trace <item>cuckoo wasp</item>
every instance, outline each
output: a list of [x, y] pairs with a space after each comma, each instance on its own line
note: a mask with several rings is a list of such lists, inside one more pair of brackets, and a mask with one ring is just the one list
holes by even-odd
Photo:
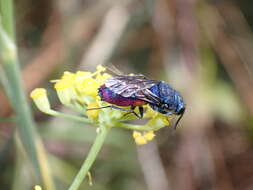
[[[175, 124], [175, 128], [183, 116], [185, 111], [185, 104], [182, 97], [179, 92], [175, 90], [167, 83], [163, 81], [151, 80], [142, 75], [135, 75], [131, 76], [127, 75], [117, 75], [117, 76], [107, 79], [103, 85], [99, 88], [98, 93], [102, 100], [113, 105], [111, 105], [88, 109], [90, 110], [106, 108], [111, 108], [121, 110], [135, 115], [139, 118], [143, 117], [144, 110], [142, 106], [148, 103], [152, 109], [158, 112], [169, 116], [173, 114], [180, 115]], [[139, 107], [139, 115], [134, 111], [135, 107]], [[122, 108], [122, 107], [126, 106], [131, 106], [131, 109], [126, 109]], [[118, 106], [123, 106], [121, 107], [116, 107]]]

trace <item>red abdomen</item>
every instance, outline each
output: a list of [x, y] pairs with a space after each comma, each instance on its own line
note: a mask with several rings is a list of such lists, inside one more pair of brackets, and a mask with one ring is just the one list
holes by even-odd
[[145, 101], [134, 98], [128, 97], [124, 97], [120, 95], [115, 93], [108, 88], [104, 85], [99, 88], [99, 95], [101, 98], [101, 100], [109, 103], [112, 104], [119, 106], [140, 106], [146, 104], [146, 102]]

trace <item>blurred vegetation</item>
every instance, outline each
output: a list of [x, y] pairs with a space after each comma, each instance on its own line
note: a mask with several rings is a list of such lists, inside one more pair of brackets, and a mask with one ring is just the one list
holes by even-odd
[[[187, 111], [177, 131], [173, 131], [170, 127], [163, 129], [157, 133], [156, 140], [146, 145], [136, 147], [130, 133], [119, 129], [113, 130], [107, 139], [102, 151], [91, 170], [94, 185], [89, 187], [87, 179], [80, 189], [109, 190], [147, 190], [215, 189], [220, 190], [244, 190], [253, 189], [253, 101], [252, 97], [253, 89], [253, 10], [252, 1], [178, 0], [141, 0], [137, 1], [127, 0], [103, 0], [41, 1], [21, 0], [15, 2], [15, 22], [18, 48], [23, 80], [27, 94], [33, 89], [40, 86], [47, 88], [54, 108], [66, 112], [72, 112], [60, 105], [49, 81], [60, 77], [63, 71], [95, 70], [96, 65], [101, 64], [110, 67], [114, 66], [124, 73], [141, 73], [151, 78], [167, 81], [176, 89], [181, 92], [187, 104]], [[56, 189], [67, 189], [80, 167], [94, 139], [96, 132], [94, 127], [47, 116], [33, 109], [38, 131], [47, 151], [47, 157]], [[13, 110], [2, 87], [0, 97], [0, 189], [24, 190], [32, 189], [37, 182], [30, 161], [21, 144], [16, 138], [17, 134], [15, 129], [19, 127], [13, 124]]]

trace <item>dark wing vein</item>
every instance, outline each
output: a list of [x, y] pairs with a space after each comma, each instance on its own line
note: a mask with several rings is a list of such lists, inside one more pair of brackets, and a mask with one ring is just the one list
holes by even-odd
[[142, 100], [143, 100], [152, 104], [155, 104], [160, 105], [161, 103], [160, 98], [148, 89], [146, 89], [142, 92], [146, 95], [142, 98], [138, 98]]

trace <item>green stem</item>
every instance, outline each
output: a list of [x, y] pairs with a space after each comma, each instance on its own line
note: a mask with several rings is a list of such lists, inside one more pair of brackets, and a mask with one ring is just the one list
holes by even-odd
[[[35, 167], [37, 175], [38, 174], [40, 173], [39, 165], [37, 161], [37, 156], [36, 151], [34, 145], [34, 127], [32, 121], [31, 114], [28, 105], [26, 101], [25, 95], [23, 91], [19, 70], [17, 63], [16, 56], [15, 57], [16, 51], [13, 55], [15, 56], [10, 55], [8, 51], [10, 49], [5, 50], [2, 43], [0, 43], [2, 56], [3, 61], [4, 61], [2, 65], [7, 79], [7, 83], [3, 84], [6, 90], [12, 105], [16, 113], [17, 121], [20, 125], [19, 129], [19, 133], [21, 136], [22, 141], [26, 149], [30, 155], [30, 157]], [[0, 38], [3, 37], [3, 31], [1, 27], [0, 30]], [[4, 55], [2, 54], [7, 53], [8, 55]]]
[[[37, 133], [33, 120], [31, 111], [27, 101], [23, 86], [17, 53], [17, 50], [15, 42], [15, 35], [13, 15], [13, 0], [0, 0], [0, 50], [1, 64], [3, 71], [1, 71], [1, 80], [8, 96], [13, 109], [15, 112], [15, 120], [18, 126], [17, 128], [19, 136], [32, 164], [34, 168], [36, 179], [39, 183], [43, 181], [47, 189], [54, 189], [54, 187], [47, 163], [47, 160], [45, 159], [45, 151], [41, 141]], [[40, 156], [43, 156], [43, 161], [41, 160]]]
[[119, 124], [115, 125], [115, 127], [123, 128], [126, 129], [133, 130], [148, 131], [153, 130], [155, 131], [163, 127], [154, 127], [156, 126], [151, 127], [144, 125], [138, 125], [123, 123], [117, 123]]
[[15, 36], [14, 32], [15, 33], [13, 21], [14, 20], [13, 17], [13, 1], [11, 0], [1, 0], [0, 3], [0, 10], [2, 21], [3, 28], [4, 28], [6, 32], [14, 42]]
[[107, 135], [110, 129], [105, 126], [101, 126], [100, 129], [100, 130], [96, 138], [94, 143], [91, 148], [86, 159], [82, 165], [82, 166], [74, 180], [68, 190], [77, 190], [86, 176], [95, 160], [102, 146]]
[[32, 160], [37, 172], [35, 173], [39, 173], [39, 165], [37, 161], [36, 151], [34, 145], [34, 139], [33, 134], [34, 132], [32, 120], [29, 108], [26, 101], [22, 86], [21, 81], [19, 70], [16, 57], [16, 49], [12, 48], [13, 44], [6, 34], [0, 25], [0, 37], [1, 57], [3, 61], [2, 65], [5, 73], [6, 80], [4, 86], [6, 90], [13, 107], [15, 109], [16, 113], [17, 120], [20, 125], [19, 131], [24, 144], [24, 145], [30, 154]]
[[51, 111], [47, 112], [47, 114], [58, 117], [62, 117], [63, 118], [72, 120], [86, 123], [91, 123], [91, 120], [89, 118], [81, 117], [73, 115], [70, 115], [59, 112], [53, 110], [49, 110]]

